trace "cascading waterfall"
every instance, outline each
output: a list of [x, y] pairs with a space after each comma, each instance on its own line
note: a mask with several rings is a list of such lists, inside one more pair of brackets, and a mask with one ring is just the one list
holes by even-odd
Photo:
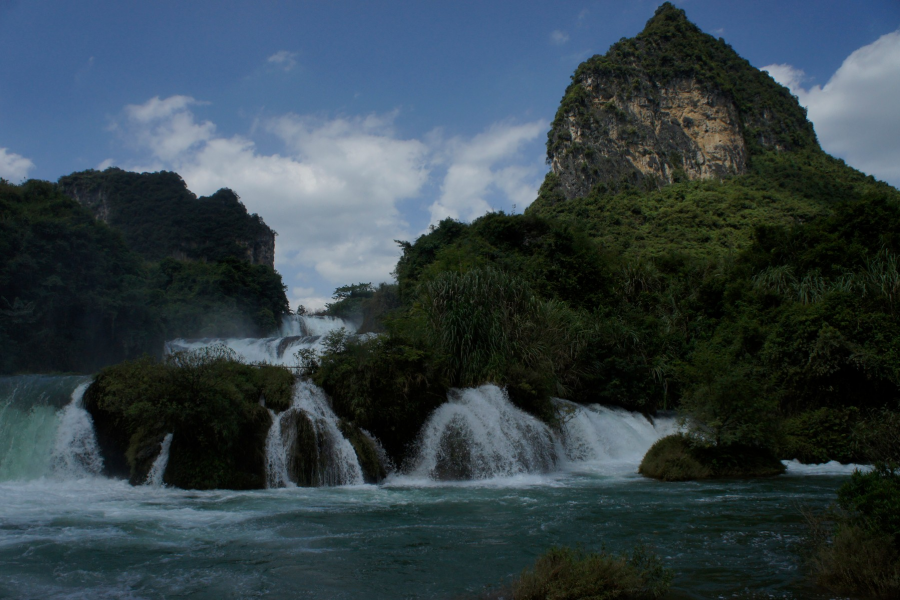
[[83, 394], [91, 382], [84, 377], [18, 376], [0, 379], [0, 481], [37, 479], [49, 475], [66, 479], [97, 475], [102, 471], [103, 463], [94, 433], [92, 419], [82, 405]]
[[0, 481], [31, 479], [51, 474], [51, 457], [60, 421], [61, 409], [72, 401], [72, 390], [85, 381], [85, 377], [54, 377], [35, 375], [0, 377]]
[[557, 455], [555, 440], [549, 427], [537, 419], [512, 405], [505, 391], [493, 385], [485, 385], [475, 389], [452, 390], [448, 401], [436, 410], [425, 425], [419, 441], [419, 452], [407, 473], [412, 477], [442, 480], [481, 479], [510, 476], [525, 473], [548, 472], [556, 465]]
[[385, 473], [389, 474], [395, 471], [395, 466], [378, 438], [365, 429], [360, 428], [360, 430], [365, 437], [370, 441], [375, 450], [379, 462]]
[[633, 472], [645, 453], [656, 440], [675, 431], [675, 420], [671, 417], [661, 417], [652, 422], [641, 414], [597, 405], [584, 406], [560, 399], [554, 400], [563, 422], [558, 430], [552, 430], [546, 425], [513, 405], [504, 391], [493, 385], [485, 385], [478, 388], [452, 391], [448, 400], [435, 411], [424, 426], [418, 442], [418, 452], [405, 471], [412, 479], [451, 480], [473, 480], [548, 472], [560, 467], [570, 468], [623, 466]]
[[103, 467], [103, 461], [95, 435], [92, 418], [83, 406], [83, 395], [91, 382], [81, 383], [72, 393], [71, 401], [63, 410], [55, 440], [51, 461], [55, 473], [65, 478], [82, 477], [101, 474]]
[[251, 363], [266, 363], [292, 366], [296, 364], [295, 352], [302, 349], [310, 349], [321, 353], [326, 334], [343, 329], [352, 334], [358, 329], [352, 323], [336, 317], [297, 315], [290, 315], [283, 319], [277, 336], [265, 338], [234, 338], [190, 340], [180, 339], [171, 340], [166, 343], [166, 353], [195, 350], [217, 344], [223, 345], [234, 351], [238, 356]]
[[675, 419], [671, 417], [657, 417], [652, 423], [643, 415], [618, 408], [611, 408], [595, 404], [586, 406], [560, 399], [554, 399], [563, 421], [559, 436], [566, 460], [571, 463], [586, 463], [615, 462], [633, 464], [638, 464], [649, 448], [660, 438], [675, 432], [676, 428]]
[[[446, 480], [479, 480], [530, 473], [545, 473], [559, 469], [626, 469], [633, 472], [645, 452], [659, 438], [675, 431], [675, 419], [669, 416], [649, 420], [640, 414], [596, 405], [586, 406], [555, 399], [562, 422], [555, 430], [513, 406], [503, 390], [490, 384], [474, 389], [454, 390], [423, 427], [416, 452], [403, 471], [411, 479]], [[85, 377], [20, 376], [0, 379], [0, 481], [33, 479], [48, 476], [70, 479], [100, 474], [103, 466], [91, 420], [81, 401], [89, 382]], [[332, 486], [363, 483], [363, 474], [354, 448], [344, 435], [323, 391], [309, 382], [297, 382], [291, 408], [278, 414], [271, 411], [272, 423], [266, 442], [266, 474], [268, 488], [320, 485]], [[159, 453], [145, 481], [149, 485], [162, 485], [172, 439], [171, 433], [162, 440]], [[363, 431], [375, 447], [383, 464], [388, 463], [377, 439]], [[334, 318], [325, 323], [314, 320], [319, 332], [340, 322]]]
[[148, 474], [145, 483], [147, 485], [158, 487], [163, 485], [163, 479], [168, 462], [170, 449], [173, 438], [173, 433], [167, 433], [160, 445], [160, 453], [154, 461]]
[[281, 419], [290, 412], [284, 411], [277, 414], [269, 408], [269, 413], [272, 419], [272, 424], [267, 435], [266, 444], [266, 478], [267, 488], [297, 487], [290, 479], [287, 469], [287, 450], [294, 444], [295, 431], [282, 432]]
[[[311, 480], [318, 485], [329, 486], [363, 484], [363, 474], [355, 450], [338, 428], [338, 420], [331, 408], [327, 397], [322, 390], [313, 384], [305, 381], [297, 381], [291, 408], [275, 416], [267, 438], [267, 487], [278, 487], [293, 486], [296, 482], [291, 473], [300, 467], [291, 468], [292, 456], [298, 452], [297, 446], [305, 441], [312, 448], [314, 469]], [[310, 439], [300, 440], [296, 423], [304, 423], [304, 419], [312, 428]]]

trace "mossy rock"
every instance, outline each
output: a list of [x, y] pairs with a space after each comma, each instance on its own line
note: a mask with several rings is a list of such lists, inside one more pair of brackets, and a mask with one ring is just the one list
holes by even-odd
[[83, 397], [83, 405], [92, 418], [96, 438], [103, 461], [103, 474], [108, 477], [119, 478], [131, 478], [131, 467], [126, 455], [130, 442], [130, 434], [127, 428], [122, 426], [124, 419], [120, 414], [101, 405], [101, 400], [105, 393], [102, 374], [90, 384]]
[[142, 484], [159, 453], [160, 443], [167, 433], [173, 433], [168, 465], [162, 481], [168, 485], [191, 489], [257, 489], [266, 487], [266, 440], [272, 421], [266, 405], [285, 406], [291, 397], [294, 378], [288, 369], [272, 366], [256, 367], [242, 363], [225, 348], [213, 347], [189, 353], [178, 353], [160, 361], [147, 357], [106, 368], [97, 376], [85, 395], [85, 407], [92, 416], [107, 475], [127, 479], [133, 484]]
[[165, 437], [164, 433], [139, 430], [132, 435], [125, 456], [130, 467], [129, 482], [133, 485], [140, 485], [145, 483], [152, 467], [160, 452], [162, 443]]
[[286, 467], [290, 478], [297, 485], [303, 487], [313, 487], [321, 485], [322, 480], [327, 464], [324, 451], [327, 443], [325, 436], [319, 433], [308, 416], [300, 410], [291, 409], [289, 413], [282, 417], [282, 434], [287, 446], [286, 456], [287, 462]]
[[177, 429], [174, 433], [168, 464], [163, 479], [164, 484], [186, 489], [261, 489], [266, 487], [266, 440], [272, 421], [270, 414], [264, 407], [257, 405], [245, 407], [244, 419], [236, 436], [228, 443], [208, 443], [190, 434], [185, 435]]
[[384, 480], [387, 475], [386, 465], [384, 465], [375, 442], [358, 427], [344, 420], [338, 424], [342, 433], [352, 445], [356, 454], [363, 473], [364, 482], [376, 484]]
[[706, 447], [697, 445], [685, 434], [674, 434], [658, 440], [645, 455], [639, 468], [639, 473], [647, 477], [667, 481], [681, 481], [722, 478], [770, 477], [782, 474], [785, 470], [784, 466], [770, 450], [739, 445], [724, 447]]

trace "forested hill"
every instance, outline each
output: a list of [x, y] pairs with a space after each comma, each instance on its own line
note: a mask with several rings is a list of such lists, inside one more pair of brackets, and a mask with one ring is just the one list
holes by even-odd
[[[96, 219], [88, 210], [62, 193], [54, 183], [33, 180], [17, 186], [0, 180], [0, 350], [0, 373], [68, 371], [91, 372], [104, 365], [146, 354], [160, 354], [164, 340], [174, 337], [265, 335], [274, 330], [289, 307], [280, 275], [269, 266], [254, 264], [226, 253], [219, 261], [209, 254], [206, 261], [150, 260], [129, 248], [121, 232]], [[214, 229], [195, 239], [198, 248], [214, 247], [217, 240]], [[178, 238], [163, 225], [157, 221], [159, 239]]]
[[[332, 396], [338, 414], [384, 439], [409, 439], [448, 388], [494, 383], [505, 386], [513, 403], [552, 423], [564, 418], [550, 400], [555, 396], [586, 403], [614, 404], [651, 413], [661, 408], [682, 410], [696, 445], [810, 461], [900, 459], [900, 200], [900, 192], [823, 153], [796, 97], [741, 58], [724, 42], [702, 33], [681, 11], [666, 2], [636, 38], [617, 42], [606, 55], [592, 58], [577, 69], [547, 139], [550, 171], [535, 203], [522, 215], [488, 214], [468, 224], [447, 219], [413, 242], [402, 242], [403, 253], [396, 267], [397, 287], [384, 286], [358, 302], [370, 322], [379, 312], [387, 334], [376, 339], [337, 343], [308, 371]], [[384, 415], [402, 415], [403, 432]]]
[[547, 159], [551, 169], [528, 213], [575, 222], [607, 249], [637, 258], [651, 258], [674, 252], [694, 257], [729, 256], [748, 247], [756, 228], [798, 225], [832, 213], [836, 204], [874, 194], [896, 195], [896, 191], [821, 151], [805, 111], [789, 91], [743, 59], [724, 41], [705, 34], [686, 18], [685, 12], [665, 2], [638, 36], [615, 43], [605, 55], [595, 56], [578, 66], [548, 134]]
[[159, 260], [166, 257], [195, 260], [216, 261], [232, 258], [274, 268], [275, 233], [267, 226], [259, 215], [249, 214], [237, 195], [231, 189], [221, 189], [209, 197], [198, 197], [189, 190], [179, 175], [173, 172], [136, 173], [108, 167], [105, 171], [88, 170], [61, 177], [57, 185], [61, 191], [87, 208], [95, 217], [121, 232], [130, 248], [149, 260]]

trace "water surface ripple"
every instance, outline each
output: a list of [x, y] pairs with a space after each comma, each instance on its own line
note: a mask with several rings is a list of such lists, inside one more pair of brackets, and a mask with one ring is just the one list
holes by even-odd
[[824, 507], [846, 475], [808, 473], [795, 466], [784, 476], [768, 480], [665, 484], [644, 479], [631, 472], [578, 471], [454, 484], [429, 484], [396, 478], [381, 486], [196, 492], [148, 486], [132, 487], [123, 482], [94, 477], [70, 480], [47, 477], [37, 480], [0, 483], [0, 598], [50, 598], [458, 598], [476, 595], [489, 585], [504, 583], [554, 543], [620, 551], [640, 542], [652, 546], [675, 572], [676, 598], [819, 598], [804, 582], [794, 547], [804, 535], [800, 506]]

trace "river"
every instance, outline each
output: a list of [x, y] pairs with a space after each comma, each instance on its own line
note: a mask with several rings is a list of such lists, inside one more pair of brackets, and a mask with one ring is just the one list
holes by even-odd
[[[178, 490], [161, 485], [167, 446], [165, 442], [146, 486], [101, 477], [89, 417], [78, 405], [88, 377], [0, 377], [0, 598], [298, 598], [321, 599], [476, 598], [508, 582], [554, 544], [623, 552], [641, 543], [655, 550], [674, 573], [674, 598], [823, 598], [805, 580], [798, 552], [805, 530], [801, 508], [825, 508], [854, 467], [834, 464], [809, 467], [790, 462], [786, 474], [772, 479], [663, 483], [637, 476], [638, 461], [651, 443], [675, 427], [671, 416], [652, 423], [640, 415], [599, 407], [576, 407], [562, 401], [570, 414], [564, 435], [557, 435], [509, 404], [501, 390], [492, 386], [455, 392], [423, 429], [417, 461], [382, 484], [303, 488], [275, 478], [284, 487], [246, 492]], [[468, 481], [442, 482], [439, 447], [448, 431], [469, 448]], [[299, 388], [296, 410], [308, 410], [302, 400], [318, 393], [308, 386]]]

